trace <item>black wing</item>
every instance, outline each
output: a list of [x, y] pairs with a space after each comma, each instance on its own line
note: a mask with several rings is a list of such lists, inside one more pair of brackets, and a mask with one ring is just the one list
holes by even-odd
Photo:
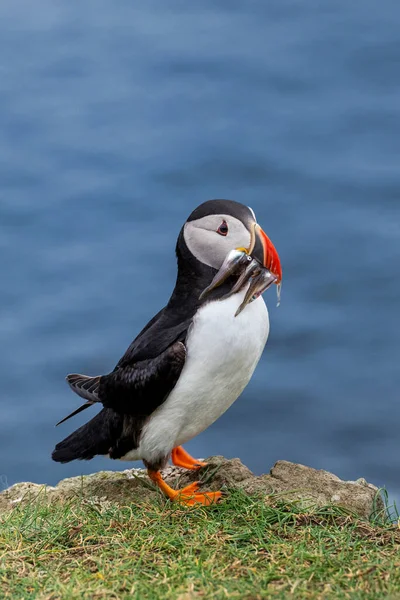
[[[99, 377], [91, 377], [76, 374], [68, 375], [66, 379], [73, 391], [86, 400], [84, 404], [60, 421], [58, 425], [98, 402], [102, 402], [105, 406], [124, 406], [131, 405], [130, 411], [137, 410], [139, 415], [148, 415], [164, 401], [176, 383], [184, 363], [182, 356], [182, 349], [176, 344], [180, 342], [187, 353], [184, 345], [197, 305], [197, 299], [190, 301], [185, 297], [184, 302], [178, 302], [173, 306], [168, 305], [159, 311], [147, 324], [132, 342], [112, 373]], [[112, 396], [118, 390], [119, 397]], [[165, 388], [163, 394], [162, 385], [163, 379]], [[100, 381], [105, 384], [100, 387]]]
[[186, 359], [186, 348], [183, 342], [177, 341], [166, 349], [157, 357], [119, 366], [108, 375], [92, 377], [76, 374], [68, 375], [66, 379], [73, 391], [86, 400], [84, 404], [57, 423], [59, 425], [94, 404], [100, 402], [104, 407], [111, 408], [118, 413], [140, 416], [148, 416], [160, 405], [164, 402], [176, 384], [178, 380]]
[[110, 408], [119, 413], [141, 416], [148, 416], [159, 406], [164, 402], [178, 381], [186, 359], [186, 348], [183, 342], [177, 341], [155, 358], [143, 360], [129, 365], [119, 367], [108, 375], [101, 377], [98, 392], [99, 399], [105, 407]]

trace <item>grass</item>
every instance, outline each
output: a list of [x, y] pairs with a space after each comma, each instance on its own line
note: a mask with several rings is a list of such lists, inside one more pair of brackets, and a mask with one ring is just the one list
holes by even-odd
[[302, 511], [299, 505], [284, 503], [277, 498], [256, 499], [235, 490], [222, 504], [207, 508], [183, 508], [165, 501], [161, 496], [155, 501], [121, 507], [99, 500], [87, 501], [78, 498], [71, 503], [47, 505], [39, 500], [0, 517], [0, 598], [47, 600], [60, 599], [155, 599], [176, 600], [237, 598], [251, 600], [271, 598], [332, 599], [359, 599], [400, 598], [400, 531], [396, 524], [370, 523], [356, 518], [335, 507]]

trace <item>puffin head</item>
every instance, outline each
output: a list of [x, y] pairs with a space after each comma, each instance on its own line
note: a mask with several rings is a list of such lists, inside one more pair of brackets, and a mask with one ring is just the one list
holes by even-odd
[[252, 209], [240, 203], [230, 200], [217, 199], [205, 202], [196, 208], [191, 214], [184, 225], [179, 238], [177, 247], [178, 259], [184, 245], [194, 259], [200, 263], [215, 270], [219, 270], [229, 252], [235, 249], [243, 250], [257, 260], [275, 276], [277, 285], [282, 281], [282, 271], [279, 256], [273, 244], [257, 222], [255, 215]]

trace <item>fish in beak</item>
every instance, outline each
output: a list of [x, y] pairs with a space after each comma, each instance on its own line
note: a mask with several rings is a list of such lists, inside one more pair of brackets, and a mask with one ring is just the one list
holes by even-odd
[[238, 292], [250, 283], [244, 299], [234, 316], [238, 316], [249, 303], [257, 298], [273, 284], [277, 284], [278, 305], [279, 305], [282, 276], [282, 271], [279, 256], [274, 246], [269, 238], [258, 224], [254, 223], [251, 232], [251, 240], [249, 248], [238, 248], [229, 252], [220, 269], [208, 287], [201, 293], [200, 301], [209, 293], [224, 282], [229, 277], [233, 275], [239, 275], [238, 279], [230, 292], [224, 298], [228, 297]]
[[206, 295], [219, 286], [230, 276], [238, 273], [252, 261], [252, 257], [241, 249], [235, 249], [228, 253], [221, 267], [208, 287], [204, 289], [199, 298], [201, 300], [206, 297]]

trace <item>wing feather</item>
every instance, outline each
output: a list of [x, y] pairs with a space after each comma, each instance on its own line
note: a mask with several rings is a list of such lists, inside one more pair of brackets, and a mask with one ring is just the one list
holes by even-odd
[[140, 361], [131, 365], [124, 366], [101, 378], [99, 390], [99, 396], [104, 406], [115, 410], [116, 412], [140, 416], [148, 416], [164, 402], [178, 381], [186, 359], [186, 348], [182, 341], [177, 341], [158, 356], [154, 358]]
[[91, 377], [79, 374], [69, 374], [66, 379], [72, 390], [87, 401], [56, 424], [58, 425], [62, 423], [96, 403], [101, 402], [105, 408], [111, 408], [117, 413], [143, 417], [148, 416], [164, 402], [178, 381], [186, 359], [186, 348], [183, 342], [177, 341], [170, 346], [157, 357], [119, 366], [112, 372], [104, 376]]

